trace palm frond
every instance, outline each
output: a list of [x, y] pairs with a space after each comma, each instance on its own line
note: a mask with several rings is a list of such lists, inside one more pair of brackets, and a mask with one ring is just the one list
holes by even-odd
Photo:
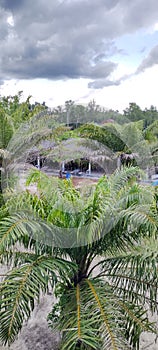
[[57, 246], [57, 247], [61, 246], [60, 238], [62, 238], [60, 231], [60, 236], [58, 236], [58, 228], [57, 228], [43, 220], [38, 217], [34, 217], [30, 212], [30, 216], [23, 213], [23, 212], [12, 216], [9, 216], [1, 220], [0, 225], [0, 256], [5, 256], [5, 251], [14, 249], [12, 248], [18, 249], [18, 244], [27, 249], [33, 249], [34, 252], [38, 252], [38, 254], [46, 252], [47, 250], [47, 246], [51, 248], [48, 251], [53, 251], [53, 247]]
[[[91, 281], [87, 279], [86, 282], [87, 282], [91, 292], [99, 309], [100, 313], [104, 323], [106, 331], [106, 333], [104, 341], [104, 347], [105, 345], [107, 349], [110, 348], [115, 349], [113, 350], [118, 350], [119, 348], [118, 349], [116, 338], [114, 333], [113, 332], [112, 328], [110, 324], [109, 315], [107, 315], [105, 311], [103, 305], [102, 307], [102, 302], [99, 297], [97, 291]], [[105, 334], [105, 331], [104, 332]]]
[[[77, 286], [70, 290], [64, 293], [59, 304], [59, 309], [61, 312], [59, 319], [57, 323], [57, 327], [62, 331], [63, 335], [63, 340], [61, 346], [61, 350], [75, 350], [79, 348], [88, 350], [93, 349], [98, 349], [98, 345], [100, 342], [99, 337], [97, 337], [97, 330], [94, 318], [98, 317], [89, 318], [88, 312], [85, 305], [83, 305], [82, 298], [82, 291], [81, 287], [78, 283]], [[51, 313], [49, 318], [52, 318]]]
[[109, 281], [115, 292], [117, 294], [126, 300], [133, 301], [136, 303], [143, 305], [147, 304], [153, 313], [158, 309], [158, 272], [157, 268], [158, 262], [158, 241], [153, 238], [149, 238], [144, 240], [138, 245], [129, 250], [125, 253], [114, 257], [110, 257], [102, 261], [96, 265], [98, 269], [99, 265], [102, 270], [99, 274]]
[[34, 307], [35, 300], [39, 301], [40, 293], [42, 292], [46, 292], [49, 284], [51, 283], [52, 287], [57, 280], [58, 273], [63, 272], [62, 275], [68, 271], [70, 266], [63, 260], [58, 259], [54, 259], [51, 257], [41, 256], [33, 259], [28, 258], [26, 263], [17, 268], [13, 269], [8, 273], [6, 278], [2, 281], [0, 289], [1, 294], [0, 307], [0, 317], [1, 321], [0, 330], [0, 339], [3, 344], [11, 344], [15, 339], [19, 331], [21, 330], [23, 322], [28, 319]]
[[[149, 331], [153, 331], [154, 329], [148, 320], [146, 315], [146, 311], [142, 307], [124, 300], [118, 297], [108, 283], [100, 279], [85, 279], [85, 280], [73, 287], [68, 291], [65, 290], [60, 300], [58, 307], [56, 306], [49, 318], [53, 323], [56, 319], [57, 326], [63, 333], [63, 341], [61, 347], [62, 350], [92, 349], [98, 350], [101, 348], [104, 350], [118, 350], [137, 349], [139, 348], [139, 337], [141, 332], [145, 330]], [[55, 317], [55, 313], [57, 310], [58, 316]]]
[[114, 174], [113, 173], [109, 180], [109, 184], [113, 192], [114, 191], [119, 192], [126, 184], [130, 185], [135, 182], [136, 179], [141, 172], [139, 168], [137, 167], [125, 167], [120, 170], [116, 170]]
[[139, 337], [141, 332], [145, 330], [148, 331], [154, 331], [154, 327], [148, 321], [146, 314], [146, 311], [141, 305], [139, 306], [134, 303], [126, 301], [116, 296], [115, 292], [105, 280], [96, 279], [91, 281], [87, 280], [89, 286], [99, 307], [102, 319], [104, 322], [104, 327], [103, 324], [101, 328], [103, 331], [104, 343], [105, 349], [127, 349], [131, 347], [138, 348], [139, 346]]

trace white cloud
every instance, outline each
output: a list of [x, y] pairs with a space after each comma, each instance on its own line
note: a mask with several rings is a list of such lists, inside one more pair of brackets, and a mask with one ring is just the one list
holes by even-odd
[[158, 108], [158, 98], [157, 100], [158, 82], [157, 78], [158, 74], [158, 66], [155, 66], [142, 73], [139, 75], [132, 76], [129, 80], [124, 81], [120, 86], [114, 87], [104, 88], [103, 90], [96, 93], [95, 96], [97, 103], [101, 104], [108, 108], [112, 108], [112, 109], [121, 111], [127, 107], [130, 102], [136, 102], [141, 108], [150, 107], [152, 104]]
[[158, 22], [156, 23], [155, 23], [154, 27], [154, 31], [158, 31]]
[[12, 15], [10, 15], [7, 19], [7, 23], [12, 27], [14, 27], [14, 19]]
[[151, 27], [146, 30], [147, 33], [152, 34], [153, 34], [158, 31], [158, 22], [155, 22], [157, 23], [153, 23], [155, 24], [151, 26]]
[[120, 62], [119, 63], [116, 70], [111, 74], [111, 78], [114, 80], [118, 80], [122, 77], [127, 76], [129, 76], [135, 73], [136, 68], [135, 64], [131, 64], [133, 63], [129, 61], [127, 62], [122, 62], [124, 61]]
[[[127, 80], [123, 82], [118, 86], [112, 86], [97, 90], [89, 90], [87, 87], [87, 80], [85, 79], [68, 80], [55, 82], [46, 80], [34, 80], [30, 81], [26, 80], [20, 81], [12, 81], [1, 87], [1, 95], [16, 94], [19, 90], [23, 90], [25, 99], [29, 95], [33, 96], [33, 101], [46, 102], [49, 107], [54, 107], [58, 105], [63, 105], [65, 101], [71, 99], [79, 103], [87, 103], [94, 98], [98, 104], [107, 108], [121, 111], [129, 106], [129, 102], [136, 102], [141, 108], [150, 107], [152, 104], [158, 108], [158, 100], [157, 96], [158, 86], [158, 82], [157, 78], [158, 74], [158, 66], [155, 66], [138, 75], [133, 76]], [[125, 70], [120, 65], [120, 73], [131, 73], [130, 66]]]
[[87, 87], [87, 79], [76, 79], [61, 81], [53, 81], [45, 79], [35, 79], [33, 80], [11, 80], [2, 85], [0, 91], [1, 95], [13, 95], [22, 90], [24, 99], [26, 99], [30, 94], [32, 97], [32, 102], [36, 101], [41, 102], [45, 101], [49, 107], [54, 107], [58, 105], [63, 105], [65, 101], [72, 99], [77, 103], [80, 99], [90, 95], [90, 91]]

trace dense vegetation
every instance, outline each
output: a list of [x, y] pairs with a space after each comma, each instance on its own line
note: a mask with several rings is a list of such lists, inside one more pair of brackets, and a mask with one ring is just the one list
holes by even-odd
[[53, 109], [53, 113], [58, 116], [60, 121], [67, 123], [67, 122], [72, 123], [85, 123], [89, 122], [102, 123], [109, 121], [114, 121], [121, 125], [128, 122], [133, 122], [143, 120], [144, 128], [148, 126], [158, 119], [158, 112], [156, 107], [152, 106], [143, 110], [135, 103], [130, 103], [128, 107], [121, 114], [119, 111], [109, 110], [96, 104], [94, 100], [89, 102], [87, 106], [76, 104], [71, 100], [65, 102], [65, 106], [59, 106]]
[[[158, 256], [157, 233], [158, 224], [157, 199], [157, 189], [151, 186], [141, 186], [137, 181], [141, 172], [137, 166], [118, 169], [108, 178], [104, 175], [96, 184], [78, 189], [74, 188], [71, 182], [48, 176], [37, 170], [32, 171], [27, 180], [27, 185], [35, 183], [37, 187], [36, 193], [32, 194], [27, 190], [17, 192], [17, 187], [11, 186], [6, 188], [5, 204], [1, 202], [0, 219], [0, 262], [11, 268], [1, 283], [0, 316], [0, 339], [3, 344], [11, 344], [16, 338], [25, 320], [29, 318], [36, 302], [40, 299], [41, 292], [46, 293], [51, 287], [57, 298], [57, 302], [50, 311], [48, 318], [50, 327], [57, 327], [61, 333], [60, 350], [97, 350], [101, 349], [114, 350], [139, 349], [139, 339], [142, 331], [156, 332], [156, 326], [150, 323], [148, 311], [157, 312], [157, 270]], [[121, 114], [117, 112], [103, 110], [92, 101], [87, 107], [76, 105], [71, 101], [66, 101], [64, 111], [60, 106], [50, 114], [44, 105], [31, 106], [29, 97], [25, 102], [21, 102], [21, 92], [17, 96], [1, 97], [0, 104], [1, 131], [0, 138], [2, 172], [8, 164], [12, 175], [12, 164], [21, 162], [35, 145], [38, 152], [50, 158], [55, 157], [61, 161], [61, 151], [66, 152], [67, 145], [69, 158], [75, 152], [71, 145], [88, 147], [90, 141], [91, 154], [102, 151], [101, 145], [107, 152], [111, 151], [114, 156], [123, 152], [136, 153], [139, 167], [143, 169], [152, 164], [156, 167], [158, 159], [158, 117], [158, 111], [153, 107], [142, 111], [134, 102]], [[50, 140], [54, 146], [45, 150], [41, 145], [42, 140]]]

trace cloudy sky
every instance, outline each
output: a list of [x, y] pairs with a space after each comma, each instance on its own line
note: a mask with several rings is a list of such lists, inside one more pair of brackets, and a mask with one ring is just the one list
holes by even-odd
[[158, 0], [35, 0], [0, 0], [0, 95], [17, 93], [20, 89], [24, 91], [24, 96], [32, 95], [34, 100], [41, 102], [45, 101], [49, 107], [63, 104], [66, 100], [71, 99], [79, 103], [86, 103], [94, 98], [98, 104], [109, 108], [121, 110], [127, 107], [130, 102], [135, 102], [143, 108], [153, 105], [158, 107]]

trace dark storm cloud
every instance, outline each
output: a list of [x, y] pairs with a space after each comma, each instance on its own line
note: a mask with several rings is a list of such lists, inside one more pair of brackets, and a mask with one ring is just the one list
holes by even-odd
[[26, 4], [26, 0], [1, 0], [0, 2], [1, 6], [5, 9], [12, 10], [16, 10], [21, 7], [22, 7], [25, 2]]
[[156, 64], [158, 64], [158, 45], [153, 48], [152, 49], [149, 53], [147, 57], [144, 59], [140, 65], [137, 70], [137, 74], [142, 72]]
[[[117, 65], [113, 58], [115, 54], [120, 53], [120, 49], [115, 46], [115, 40], [118, 36], [135, 31], [142, 27], [148, 26], [158, 19], [158, 0], [132, 0], [134, 1], [125, 0], [51, 0], [47, 2], [43, 0], [34, 1], [30, 0], [0, 0], [1, 27], [0, 32], [0, 76], [4, 79], [9, 79], [13, 78], [18, 79], [46, 78], [51, 79], [84, 78], [91, 79], [90, 87], [100, 86], [119, 85], [118, 81], [113, 82], [110, 78], [111, 73], [116, 69]], [[6, 21], [9, 16], [13, 16], [12, 21]]]

